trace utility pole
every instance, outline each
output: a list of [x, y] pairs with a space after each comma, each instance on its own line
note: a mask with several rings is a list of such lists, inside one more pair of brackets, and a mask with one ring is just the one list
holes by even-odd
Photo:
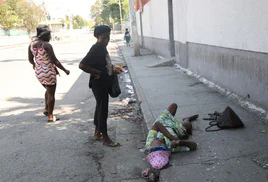
[[139, 43], [138, 34], [136, 20], [136, 14], [134, 8], [134, 0], [129, 0], [129, 9], [131, 24], [132, 34], [134, 45], [134, 56], [138, 56], [142, 55], [140, 53]]
[[119, 0], [119, 5], [120, 19], [121, 31], [123, 34], [123, 30], [122, 17], [122, 13], [121, 0]]

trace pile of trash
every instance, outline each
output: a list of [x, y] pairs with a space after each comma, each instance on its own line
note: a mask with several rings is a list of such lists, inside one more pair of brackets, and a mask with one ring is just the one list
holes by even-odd
[[121, 89], [122, 93], [120, 97], [121, 105], [121, 106], [115, 109], [114, 110], [111, 114], [112, 115], [116, 117], [120, 117], [123, 118], [128, 121], [135, 122], [140, 122], [142, 119], [142, 115], [140, 110], [140, 106], [138, 102], [137, 101], [134, 89], [132, 85], [131, 77], [130, 76], [128, 72], [127, 66], [126, 65], [122, 67], [126, 70], [120, 75], [121, 85]]

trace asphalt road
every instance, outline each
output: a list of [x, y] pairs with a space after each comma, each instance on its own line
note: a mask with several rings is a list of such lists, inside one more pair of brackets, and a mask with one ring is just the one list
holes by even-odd
[[[57, 57], [65, 67], [71, 71], [69, 77], [61, 70], [58, 79], [56, 95], [56, 103], [54, 112], [61, 120], [57, 122], [47, 123], [47, 118], [42, 114], [44, 107], [44, 93], [45, 91], [36, 78], [33, 70], [27, 59], [27, 46], [21, 46], [16, 48], [0, 50], [0, 145], [0, 182], [44, 182], [63, 182], [76, 181], [80, 182], [93, 181], [143, 181], [140, 177], [140, 172], [146, 165], [142, 158], [146, 157], [136, 149], [136, 141], [145, 137], [140, 122], [130, 122], [120, 117], [109, 117], [109, 133], [113, 139], [123, 144], [118, 148], [111, 148], [103, 146], [100, 142], [95, 143], [87, 141], [87, 137], [93, 133], [93, 115], [95, 107], [95, 101], [91, 91], [88, 88], [88, 75], [78, 69], [79, 60], [84, 57], [95, 40], [92, 35], [87, 34], [83, 34], [75, 41], [67, 43], [63, 43], [57, 42], [52, 44]], [[115, 43], [111, 42], [109, 48], [112, 58], [117, 61], [123, 61], [119, 54]], [[111, 99], [110, 106], [110, 112], [117, 107], [123, 107], [118, 99]]]

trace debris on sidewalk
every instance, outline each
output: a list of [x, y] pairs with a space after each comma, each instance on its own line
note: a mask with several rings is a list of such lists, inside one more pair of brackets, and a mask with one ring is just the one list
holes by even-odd
[[142, 121], [142, 115], [140, 111], [140, 107], [137, 101], [134, 89], [132, 85], [131, 76], [130, 78], [126, 64], [122, 65], [124, 66], [125, 72], [121, 73], [120, 77], [121, 83], [120, 85], [122, 93], [120, 96], [120, 100], [121, 100], [120, 106], [115, 109], [114, 110], [111, 114], [111, 115], [115, 117], [119, 117], [123, 118], [128, 121], [133, 122], [138, 122]]
[[263, 154], [257, 153], [251, 156], [251, 160], [261, 167], [265, 169], [268, 169], [268, 154]]

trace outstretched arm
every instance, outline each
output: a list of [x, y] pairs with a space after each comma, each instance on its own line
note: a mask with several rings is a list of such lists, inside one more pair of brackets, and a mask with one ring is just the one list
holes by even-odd
[[56, 57], [54, 53], [53, 46], [52, 48], [51, 44], [47, 43], [45, 44], [44, 45], [44, 49], [47, 51], [48, 55], [52, 61], [56, 66], [62, 70], [68, 75], [70, 72], [70, 71], [64, 68], [64, 67]]

